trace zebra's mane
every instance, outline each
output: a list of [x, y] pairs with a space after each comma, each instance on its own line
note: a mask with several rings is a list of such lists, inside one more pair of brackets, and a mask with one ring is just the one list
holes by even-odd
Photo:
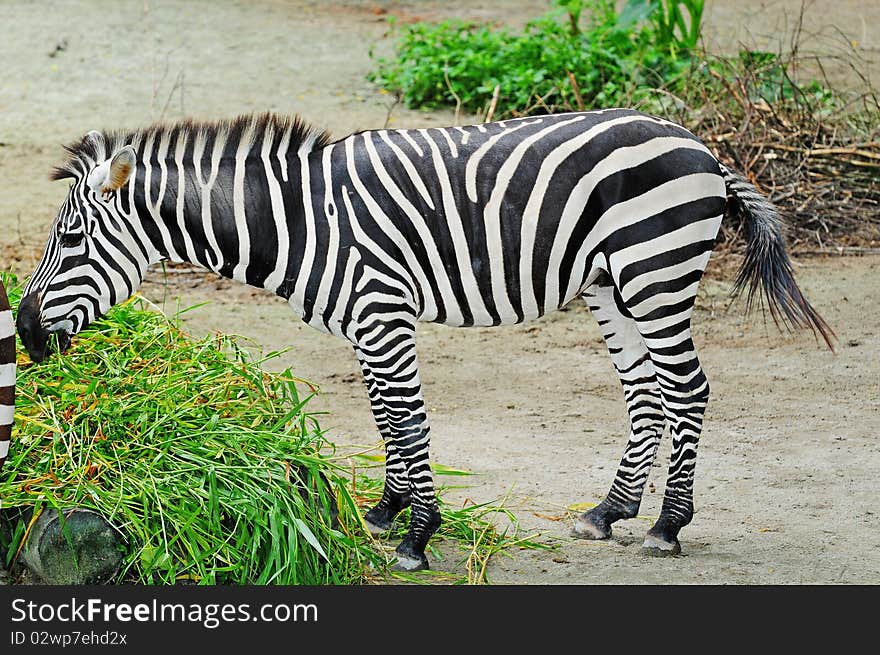
[[[189, 119], [173, 123], [158, 123], [133, 131], [113, 131], [91, 132], [80, 139], [64, 147], [69, 159], [52, 170], [49, 179], [56, 180], [82, 177], [97, 164], [104, 161], [120, 148], [129, 143], [136, 148], [151, 137], [154, 145], [165, 139], [177, 144], [182, 137], [187, 140], [200, 139], [212, 144], [218, 137], [237, 144], [242, 137], [258, 142], [268, 138], [279, 145], [286, 136], [286, 153], [309, 152], [323, 147], [331, 142], [331, 135], [327, 131], [311, 126], [298, 116], [281, 115], [268, 113], [240, 115], [234, 118], [215, 121], [197, 121]], [[210, 149], [206, 149], [206, 156], [210, 156]], [[173, 155], [173, 149], [168, 151]]]

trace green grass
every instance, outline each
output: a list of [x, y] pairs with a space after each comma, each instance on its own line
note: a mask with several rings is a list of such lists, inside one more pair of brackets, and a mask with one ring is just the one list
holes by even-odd
[[[148, 583], [169, 583], [187, 579], [205, 583], [306, 584], [351, 583], [362, 579], [364, 566], [377, 558], [360, 533], [358, 510], [322, 449], [327, 446], [290, 372], [268, 376], [228, 336], [192, 339], [160, 314], [143, 310], [136, 301], [121, 304], [78, 339], [68, 353], [35, 367], [20, 357], [17, 434], [0, 485], [4, 508], [81, 506], [96, 510], [121, 529], [129, 545], [120, 579]], [[20, 521], [6, 550], [6, 565], [14, 557], [23, 532]], [[338, 526], [331, 518], [338, 511]]]
[[[311, 387], [287, 370], [277, 375], [263, 372], [260, 360], [251, 359], [233, 337], [218, 335], [195, 340], [174, 321], [147, 309], [135, 298], [115, 308], [77, 338], [68, 352], [33, 366], [20, 351], [16, 430], [8, 460], [0, 476], [1, 507], [0, 556], [7, 567], [15, 561], [35, 513], [46, 507], [85, 507], [99, 512], [120, 529], [125, 539], [124, 564], [116, 581], [167, 585], [185, 580], [205, 584], [358, 584], [383, 575], [390, 552], [369, 536], [359, 515], [381, 495], [381, 480], [353, 471], [324, 437], [315, 416], [307, 410]], [[452, 577], [453, 582], [486, 583], [485, 564], [491, 556], [511, 547], [534, 547], [539, 544], [516, 536], [515, 522], [496, 529], [494, 520], [512, 518], [497, 506], [454, 508], [442, 504], [444, 526], [434, 541], [452, 543], [457, 565], [465, 571]], [[22, 292], [13, 277], [2, 275], [15, 307]], [[436, 578], [429, 575], [408, 578], [429, 583]], [[438, 466], [438, 475], [451, 472]]]

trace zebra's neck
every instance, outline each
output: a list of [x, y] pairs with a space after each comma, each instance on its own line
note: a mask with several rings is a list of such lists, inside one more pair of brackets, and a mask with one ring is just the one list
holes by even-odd
[[230, 278], [289, 298], [295, 287], [306, 249], [306, 208], [311, 206], [309, 162], [314, 140], [306, 140], [291, 149], [290, 132], [257, 131], [258, 125], [250, 123], [237, 133], [147, 134], [138, 150], [143, 167], [139, 166], [131, 198], [149, 239], [162, 257], [172, 261], [193, 263]]

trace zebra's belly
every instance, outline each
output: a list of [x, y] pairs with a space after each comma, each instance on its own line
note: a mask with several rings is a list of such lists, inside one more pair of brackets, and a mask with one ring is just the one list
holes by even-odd
[[[438, 315], [436, 311], [432, 314], [423, 310], [418, 316], [419, 322], [431, 322], [454, 327], [492, 327], [518, 324], [532, 321], [560, 309], [581, 295], [584, 287], [588, 286], [598, 272], [595, 262], [579, 267], [581, 277], [570, 280], [563, 280], [560, 287], [566, 290], [561, 297], [555, 294], [556, 289], [541, 288], [537, 296], [542, 300], [535, 300], [535, 296], [527, 297], [519, 287], [513, 294], [506, 287], [502, 295], [481, 295], [487, 309], [483, 312], [461, 311], [463, 306], [457, 306], [455, 310]], [[443, 299], [435, 297], [433, 307], [439, 306]], [[473, 289], [470, 298], [478, 297], [479, 289]]]
[[595, 246], [582, 236], [572, 237], [568, 234], [561, 234], [552, 226], [541, 223], [538, 216], [525, 215], [519, 220], [524, 232], [532, 235], [529, 239], [512, 238], [499, 244], [496, 260], [492, 262], [469, 259], [470, 266], [462, 266], [459, 261], [457, 269], [449, 260], [453, 258], [445, 252], [444, 269], [464, 270], [464, 274], [456, 276], [455, 284], [441, 290], [439, 284], [419, 285], [423, 296], [429, 296], [419, 314], [419, 321], [434, 322], [455, 327], [488, 327], [518, 324], [534, 320], [560, 309], [581, 295], [582, 291], [595, 277], [599, 268], [604, 268], [604, 259]]

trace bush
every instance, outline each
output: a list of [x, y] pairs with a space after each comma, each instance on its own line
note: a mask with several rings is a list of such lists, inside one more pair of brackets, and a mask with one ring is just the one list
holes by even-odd
[[456, 104], [462, 111], [486, 113], [497, 87], [497, 118], [560, 111], [630, 105], [641, 88], [673, 85], [689, 67], [691, 55], [699, 39], [703, 0], [629, 0], [621, 12], [616, 13], [613, 0], [557, 0], [558, 9], [529, 23], [522, 34], [513, 34], [505, 30], [452, 21], [435, 24], [415, 24], [402, 28], [395, 60], [380, 59], [371, 80], [387, 89], [401, 94], [407, 106], [430, 108]]

